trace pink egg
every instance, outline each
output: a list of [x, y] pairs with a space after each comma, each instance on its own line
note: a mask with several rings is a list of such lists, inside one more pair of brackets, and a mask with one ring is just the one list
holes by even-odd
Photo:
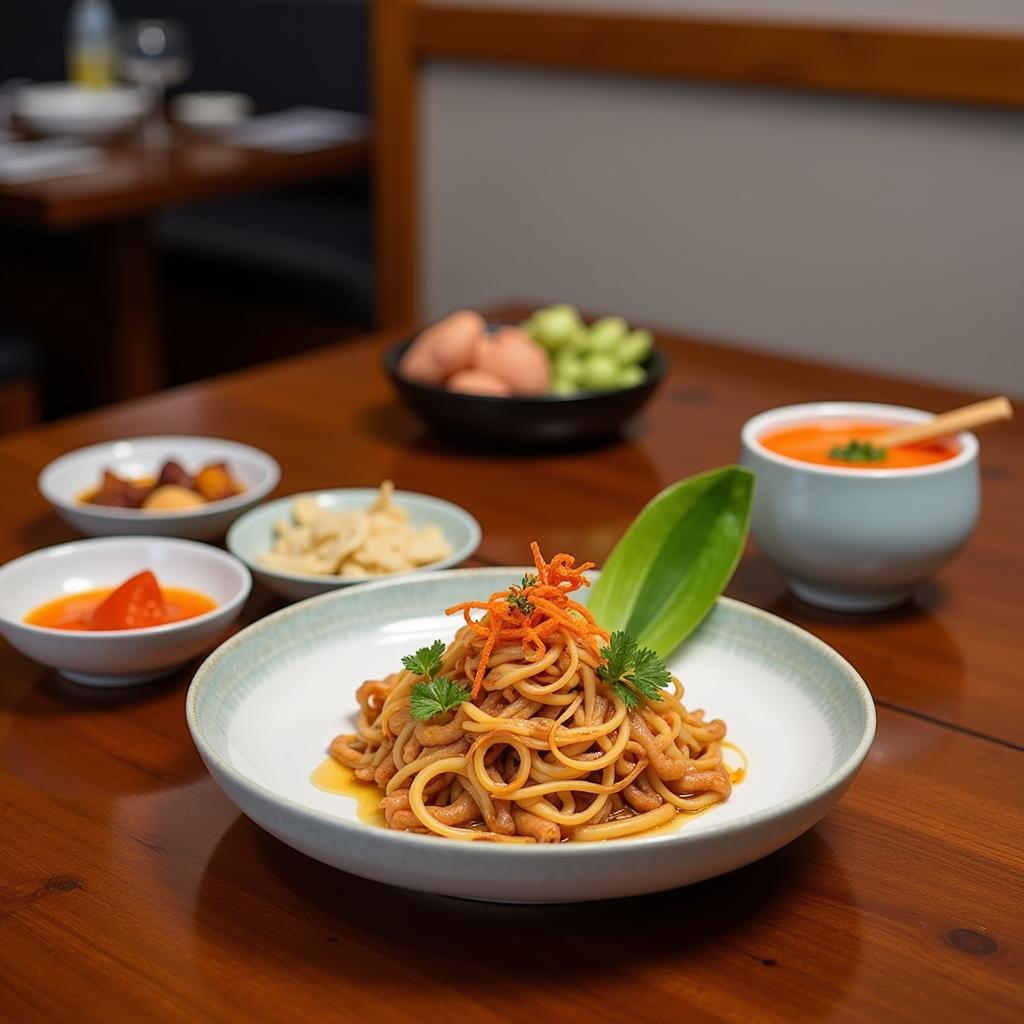
[[528, 395], [546, 394], [550, 391], [551, 369], [549, 357], [543, 348], [518, 327], [506, 326], [497, 330], [493, 336], [478, 339], [473, 350], [473, 367], [487, 372], [507, 382], [513, 393]]
[[505, 397], [511, 394], [512, 389], [505, 381], [493, 374], [482, 370], [472, 368], [459, 371], [452, 375], [447, 382], [448, 390], [471, 394]]
[[452, 373], [469, 368], [472, 364], [474, 346], [486, 329], [482, 316], [472, 311], [464, 310], [453, 313], [425, 330], [419, 335], [403, 356], [399, 364], [399, 372], [408, 379], [428, 384], [441, 385]]

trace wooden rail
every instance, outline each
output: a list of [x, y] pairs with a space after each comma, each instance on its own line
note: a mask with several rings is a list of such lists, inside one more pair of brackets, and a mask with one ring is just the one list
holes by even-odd
[[413, 45], [418, 58], [460, 59], [578, 69], [597, 72], [726, 82], [750, 86], [796, 88], [923, 100], [1024, 107], [1024, 36], [844, 26], [832, 24], [787, 24], [741, 20], [714, 20], [653, 15], [637, 16], [578, 14], [501, 9], [419, 6], [414, 11]]

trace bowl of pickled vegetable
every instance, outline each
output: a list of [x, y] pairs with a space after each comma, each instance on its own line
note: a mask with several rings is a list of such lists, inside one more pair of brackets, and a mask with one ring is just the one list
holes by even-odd
[[385, 351], [383, 363], [401, 398], [437, 432], [465, 443], [508, 448], [584, 444], [614, 437], [645, 405], [664, 376], [667, 362], [647, 329], [632, 329], [622, 317], [606, 316], [587, 324], [574, 307], [563, 304], [538, 310], [520, 324], [485, 320], [474, 311], [458, 311]]

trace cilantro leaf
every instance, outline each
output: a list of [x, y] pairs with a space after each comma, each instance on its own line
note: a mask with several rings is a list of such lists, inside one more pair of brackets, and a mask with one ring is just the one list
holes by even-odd
[[661, 696], [661, 690], [669, 686], [672, 674], [653, 650], [640, 647], [630, 635], [622, 631], [612, 633], [609, 644], [599, 652], [606, 662], [598, 670], [599, 677], [611, 685], [627, 707], [634, 708], [641, 699], [658, 700]]
[[534, 606], [523, 592], [529, 587], [535, 586], [539, 583], [537, 575], [525, 574], [519, 586], [512, 585], [509, 589], [507, 600], [510, 609], [517, 609], [527, 616], [531, 615], [534, 610]]
[[630, 682], [635, 690], [648, 700], [657, 700], [661, 698], [661, 691], [671, 685], [671, 673], [653, 650], [646, 648], [638, 648], [631, 673], [626, 677]]
[[517, 609], [527, 616], [531, 615], [534, 610], [534, 606], [525, 595], [512, 591], [506, 599], [510, 609]]
[[612, 685], [614, 690], [622, 700], [626, 707], [632, 709], [640, 702], [640, 699], [632, 688], [627, 684], [623, 682], [617, 682]]
[[469, 698], [469, 691], [443, 676], [428, 683], [415, 684], [411, 690], [410, 705], [412, 717], [418, 720], [427, 720], [454, 709]]
[[599, 677], [607, 682], [613, 683], [623, 677], [632, 665], [636, 657], [637, 645], [631, 636], [623, 631], [617, 631], [612, 633], [609, 646], [601, 649], [600, 653], [607, 663], [598, 669]]
[[402, 664], [409, 671], [428, 678], [433, 677], [439, 671], [445, 649], [444, 641], [438, 639], [429, 647], [420, 648], [415, 654], [402, 657]]
[[835, 445], [829, 451], [829, 458], [841, 461], [880, 461], [886, 459], [887, 453], [886, 448], [875, 446], [869, 441], [860, 441], [854, 437], [846, 446]]

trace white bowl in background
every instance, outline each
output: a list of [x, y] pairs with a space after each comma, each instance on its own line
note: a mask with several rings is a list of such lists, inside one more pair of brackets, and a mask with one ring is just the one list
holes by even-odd
[[243, 93], [224, 91], [203, 91], [179, 94], [170, 101], [170, 113], [176, 123], [194, 132], [214, 135], [234, 128], [251, 115], [254, 109], [254, 103], [251, 97]]
[[[181, 435], [167, 435], [117, 440], [96, 444], [65, 454], [45, 466], [37, 481], [40, 492], [71, 527], [88, 536], [130, 535], [173, 536], [198, 540], [219, 539], [237, 517], [266, 497], [278, 483], [281, 468], [269, 454], [253, 447], [226, 439]], [[138, 478], [155, 475], [167, 459], [177, 459], [191, 473], [207, 462], [223, 461], [244, 491], [230, 498], [180, 510], [158, 511], [116, 508], [88, 504], [80, 500], [81, 495], [99, 486], [106, 467], [122, 477]]]
[[381, 678], [400, 667], [401, 657], [439, 637], [450, 642], [462, 620], [443, 609], [466, 599], [483, 599], [522, 577], [523, 566], [436, 572], [329, 594], [281, 610], [247, 627], [216, 650], [199, 668], [186, 697], [186, 715], [193, 739], [214, 780], [243, 813], [286, 844], [327, 864], [366, 878], [419, 891], [497, 902], [566, 902], [624, 897], [668, 889], [720, 875], [769, 854], [810, 828], [843, 796], [868, 752], [876, 726], [871, 694], [855, 670], [821, 640], [777, 617], [723, 597], [697, 630], [668, 659], [669, 667], [686, 682], [686, 702], [728, 722], [728, 738], [749, 757], [748, 772], [727, 801], [687, 820], [676, 830], [598, 842], [525, 845], [458, 841], [397, 831], [360, 821], [354, 798], [322, 791], [309, 781], [336, 733], [353, 731], [359, 708], [355, 692], [366, 678]]
[[88, 88], [68, 82], [26, 84], [17, 89], [12, 98], [12, 114], [31, 134], [43, 136], [69, 136], [92, 142], [105, 142], [126, 134], [139, 125], [152, 106], [152, 93], [142, 86], [114, 85], [101, 89]]
[[378, 488], [343, 488], [295, 495], [274, 500], [242, 516], [231, 528], [227, 537], [227, 548], [248, 566], [255, 578], [276, 594], [290, 601], [300, 600], [332, 590], [382, 579], [406, 577], [458, 565], [473, 554], [480, 542], [481, 530], [478, 522], [469, 512], [448, 501], [419, 493], [396, 490], [392, 498], [396, 505], [409, 511], [411, 525], [418, 528], [433, 523], [440, 528], [451, 549], [451, 554], [445, 558], [409, 572], [365, 579], [348, 579], [337, 576], [287, 572], [262, 565], [259, 555], [270, 552], [274, 541], [274, 524], [281, 520], [291, 521], [292, 504], [296, 498], [312, 495], [323, 508], [340, 510], [368, 508], [379, 496]]
[[[251, 577], [244, 565], [229, 554], [205, 544], [171, 538], [127, 537], [77, 541], [44, 549], [19, 557], [0, 567], [0, 633], [17, 651], [80, 684], [102, 687], [128, 686], [161, 677], [214, 645], [239, 615], [251, 589]], [[102, 631], [74, 631], [31, 625], [24, 621], [26, 615], [42, 604], [69, 594], [118, 585], [146, 568], [153, 571], [161, 585], [188, 588], [208, 596], [218, 604], [212, 611], [174, 623], [137, 629]]]
[[801, 462], [769, 450], [758, 440], [767, 433], [789, 426], [835, 419], [900, 425], [930, 420], [934, 414], [911, 408], [873, 403], [832, 401], [779, 407], [754, 416], [741, 428], [742, 463], [756, 475], [750, 532], [763, 552], [785, 572], [790, 588], [800, 599], [834, 610], [854, 612], [874, 611], [896, 606], [909, 598], [915, 586], [947, 563], [967, 541], [977, 521], [980, 502], [977, 437], [967, 431], [956, 436], [959, 451], [952, 459], [907, 469], [850, 468]]

